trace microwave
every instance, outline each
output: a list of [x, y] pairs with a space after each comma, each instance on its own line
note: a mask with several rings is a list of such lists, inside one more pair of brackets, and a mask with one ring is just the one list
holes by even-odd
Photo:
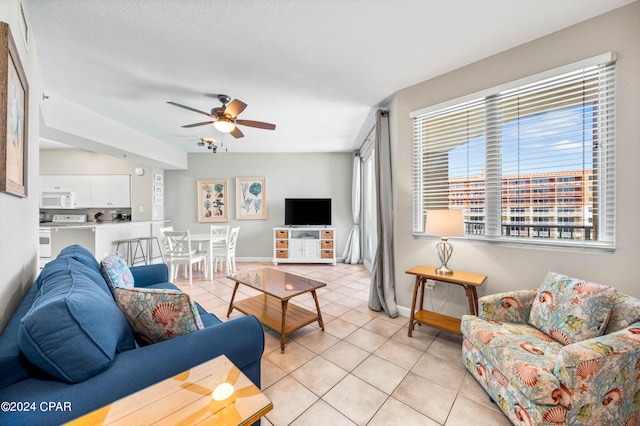
[[45, 192], [41, 193], [40, 208], [52, 208], [67, 209], [74, 208], [75, 204], [75, 201], [73, 192], [59, 191], [54, 191], [52, 192]]

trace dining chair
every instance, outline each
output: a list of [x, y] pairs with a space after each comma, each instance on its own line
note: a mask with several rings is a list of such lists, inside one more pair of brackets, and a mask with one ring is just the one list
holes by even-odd
[[211, 225], [210, 230], [212, 236], [219, 235], [223, 235], [228, 238], [230, 226], [228, 225]]
[[[212, 238], [210, 241], [213, 257], [213, 272], [217, 272], [217, 268], [218, 260], [220, 263], [220, 269], [222, 272], [222, 262], [226, 256], [226, 249], [229, 236], [230, 225], [211, 225], [210, 232]], [[222, 238], [213, 238], [217, 236]]]
[[169, 246], [169, 242], [165, 234], [166, 232], [170, 232], [174, 231], [174, 230], [173, 226], [170, 226], [166, 227], [158, 228], [162, 239], [163, 244], [162, 244], [164, 252], [164, 255], [167, 256], [167, 252], [171, 250], [171, 247]]
[[196, 252], [192, 247], [190, 235], [190, 231], [166, 231], [164, 234], [167, 239], [169, 249], [166, 256], [170, 264], [170, 275], [174, 281], [177, 277], [178, 269], [181, 264], [185, 269], [185, 276], [188, 275], [189, 285], [192, 285], [193, 264], [199, 266], [204, 265], [206, 275], [207, 261], [207, 255]]
[[235, 253], [237, 240], [239, 232], [240, 227], [235, 227], [231, 229], [230, 235], [228, 239], [229, 241], [227, 251], [227, 275], [231, 272], [236, 272], [236, 265], [235, 260], [236, 258]]

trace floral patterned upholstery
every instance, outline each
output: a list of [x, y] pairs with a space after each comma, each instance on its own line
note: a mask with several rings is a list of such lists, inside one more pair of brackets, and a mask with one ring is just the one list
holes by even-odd
[[538, 294], [537, 290], [520, 290], [482, 297], [479, 301], [479, 316], [465, 315], [462, 319], [463, 344], [462, 349], [463, 363], [506, 415], [515, 425], [640, 425], [640, 300], [620, 294], [613, 300], [609, 322], [603, 335], [565, 345], [530, 324], [529, 316]]
[[125, 287], [129, 288], [134, 287], [134, 278], [125, 260], [118, 254], [111, 254], [103, 259], [100, 264], [100, 270], [111, 292], [114, 293], [115, 287]]
[[617, 293], [615, 289], [600, 284], [588, 282], [556, 273], [550, 272], [545, 278], [533, 302], [529, 320], [530, 324], [566, 345], [602, 335], [607, 326], [613, 301]]
[[120, 307], [131, 327], [138, 342], [142, 345], [146, 345], [166, 340], [204, 328], [203, 324], [197, 309], [196, 304], [191, 301], [189, 295], [177, 290], [116, 287], [114, 291], [116, 303]]

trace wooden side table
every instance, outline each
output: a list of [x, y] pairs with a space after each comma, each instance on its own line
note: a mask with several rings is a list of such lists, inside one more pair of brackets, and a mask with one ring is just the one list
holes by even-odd
[[251, 425], [272, 409], [273, 404], [224, 354], [213, 359], [114, 402], [68, 423], [74, 426], [101, 425], [119, 425], [150, 424], [154, 423], [169, 424], [246, 425]]
[[[482, 285], [486, 279], [486, 275], [479, 274], [460, 271], [454, 271], [453, 274], [445, 275], [436, 273], [436, 268], [429, 266], [414, 266], [406, 271], [407, 274], [416, 275], [408, 333], [408, 336], [411, 336], [416, 323], [430, 325], [448, 331], [461, 334], [460, 325], [461, 321], [459, 319], [423, 309], [423, 305], [425, 286], [427, 280], [432, 280], [449, 284], [461, 285], [465, 290], [468, 300], [470, 313], [474, 315], [478, 315], [478, 299], [476, 288]], [[416, 304], [420, 288], [419, 305], [416, 311]]]

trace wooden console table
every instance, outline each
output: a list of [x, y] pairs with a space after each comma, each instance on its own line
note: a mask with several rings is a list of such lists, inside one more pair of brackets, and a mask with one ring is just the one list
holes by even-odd
[[[411, 336], [416, 323], [430, 325], [448, 331], [461, 334], [460, 325], [461, 321], [459, 319], [423, 309], [423, 305], [425, 286], [427, 280], [431, 280], [449, 284], [459, 285], [464, 287], [466, 295], [468, 299], [470, 313], [474, 315], [478, 315], [478, 299], [476, 288], [482, 285], [486, 279], [486, 275], [479, 274], [460, 271], [454, 271], [453, 274], [446, 275], [436, 273], [436, 268], [429, 266], [414, 266], [406, 271], [407, 274], [416, 275], [408, 333], [408, 336]], [[416, 304], [420, 288], [419, 303], [418, 309], [416, 311]]]

